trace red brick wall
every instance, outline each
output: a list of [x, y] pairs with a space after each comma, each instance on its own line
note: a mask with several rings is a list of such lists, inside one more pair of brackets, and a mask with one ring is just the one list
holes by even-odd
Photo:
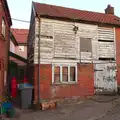
[[[41, 99], [48, 99], [65, 98], [69, 98], [75, 96], [90, 96], [94, 94], [94, 80], [93, 75], [94, 77], [93, 69], [93, 65], [91, 64], [78, 64], [78, 83], [76, 84], [63, 84], [57, 85], [53, 84], [52, 86], [52, 65], [40, 65], [40, 95]], [[38, 95], [38, 65], [35, 65], [35, 80], [34, 82], [35, 86], [35, 90], [34, 95], [35, 101], [37, 101]]]
[[[6, 17], [7, 13], [5, 15], [5, 12], [3, 8], [3, 4], [2, 4], [1, 0], [0, 1], [0, 62], [2, 59], [2, 62], [3, 70], [0, 70], [0, 86], [1, 92], [0, 90], [0, 96], [2, 94], [1, 91], [2, 91], [3, 93], [4, 84], [4, 80], [5, 80], [4, 76], [5, 70], [7, 72], [8, 59], [8, 55], [9, 43], [9, 36], [10, 28], [8, 22], [7, 15]], [[6, 27], [6, 33], [5, 31], [6, 34], [4, 38], [1, 33], [2, 33], [2, 25], [1, 27], [2, 23], [2, 18], [3, 16], [5, 21]], [[6, 74], [7, 76], [7, 73]]]
[[119, 86], [120, 84], [120, 28], [116, 28], [115, 32], [116, 30], [116, 55], [117, 69], [117, 81]]
[[[3, 8], [3, 4], [2, 4], [1, 0], [0, 1], [0, 60], [4, 61], [3, 62], [3, 66], [4, 68], [2, 74], [1, 72], [1, 76], [3, 76], [3, 77], [0, 78], [0, 83], [3, 83], [4, 82], [4, 71], [7, 71], [8, 60], [8, 56], [9, 42], [9, 36], [10, 28], [8, 22], [7, 15], [6, 17], [7, 13], [5, 15], [5, 12]], [[6, 26], [6, 30], [5, 34], [6, 32], [5, 38], [3, 37], [1, 33], [2, 33], [2, 26], [1, 28], [2, 22], [2, 18], [3, 16], [5, 21]], [[3, 88], [3, 85], [0, 84], [0, 88]]]
[[[6, 70], [7, 68], [7, 64], [8, 60], [7, 62], [8, 56], [8, 52], [9, 38], [10, 26], [9, 28], [8, 20], [5, 14], [5, 12], [2, 5], [1, 0], [0, 3], [0, 58], [4, 60], [5, 68]], [[4, 17], [6, 25], [6, 33], [5, 38], [3, 37], [1, 33], [2, 31], [2, 26], [1, 28], [2, 22], [2, 17]]]

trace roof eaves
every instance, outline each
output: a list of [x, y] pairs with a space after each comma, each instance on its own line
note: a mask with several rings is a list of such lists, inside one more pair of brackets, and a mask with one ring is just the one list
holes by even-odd
[[113, 23], [115, 24], [112, 23], [104, 22], [101, 21], [101, 22], [90, 20], [86, 20], [78, 18], [74, 18], [74, 19], [66, 17], [60, 17], [56, 16], [58, 17], [54, 16], [53, 16], [46, 14], [42, 13], [44, 14], [38, 14], [42, 17], [56, 19], [63, 19], [61, 20], [65, 19], [63, 20], [68, 20], [76, 22], [81, 22], [88, 23], [92, 24], [90, 23], [95, 24], [104, 24], [109, 25], [114, 27], [118, 26], [116, 27], [120, 27], [120, 23], [118, 24]]
[[36, 17], [37, 15], [38, 14], [35, 6], [36, 2], [32, 1], [32, 8], [34, 11]]
[[10, 32], [10, 35], [11, 39], [16, 46], [18, 45], [18, 44], [12, 32]]
[[4, 0], [5, 4], [5, 9], [6, 7], [8, 14], [9, 24], [11, 27], [12, 23], [11, 17], [10, 13], [7, 1], [5, 0]]

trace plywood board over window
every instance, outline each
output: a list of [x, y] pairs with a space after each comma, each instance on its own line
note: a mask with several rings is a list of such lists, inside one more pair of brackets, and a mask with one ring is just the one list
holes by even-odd
[[98, 27], [98, 50], [99, 54], [98, 57], [99, 55], [99, 60], [115, 60], [115, 51], [114, 44], [115, 46], [114, 39], [114, 28], [108, 28], [102, 27]]
[[91, 60], [92, 56], [92, 45], [91, 40], [92, 42], [91, 38], [80, 38], [80, 51], [81, 61], [83, 62], [87, 60]]

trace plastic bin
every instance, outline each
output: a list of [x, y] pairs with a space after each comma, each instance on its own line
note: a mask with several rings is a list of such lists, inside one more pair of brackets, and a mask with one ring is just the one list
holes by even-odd
[[29, 84], [20, 84], [18, 85], [18, 89], [20, 92], [20, 107], [24, 109], [27, 108], [29, 108], [30, 104], [31, 106], [32, 98], [32, 94], [33, 86]]

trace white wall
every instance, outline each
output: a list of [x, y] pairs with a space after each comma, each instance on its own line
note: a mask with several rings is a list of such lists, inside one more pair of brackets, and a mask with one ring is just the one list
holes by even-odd
[[13, 42], [12, 41], [11, 39], [10, 41], [10, 51], [14, 53], [15, 53], [15, 46]]

